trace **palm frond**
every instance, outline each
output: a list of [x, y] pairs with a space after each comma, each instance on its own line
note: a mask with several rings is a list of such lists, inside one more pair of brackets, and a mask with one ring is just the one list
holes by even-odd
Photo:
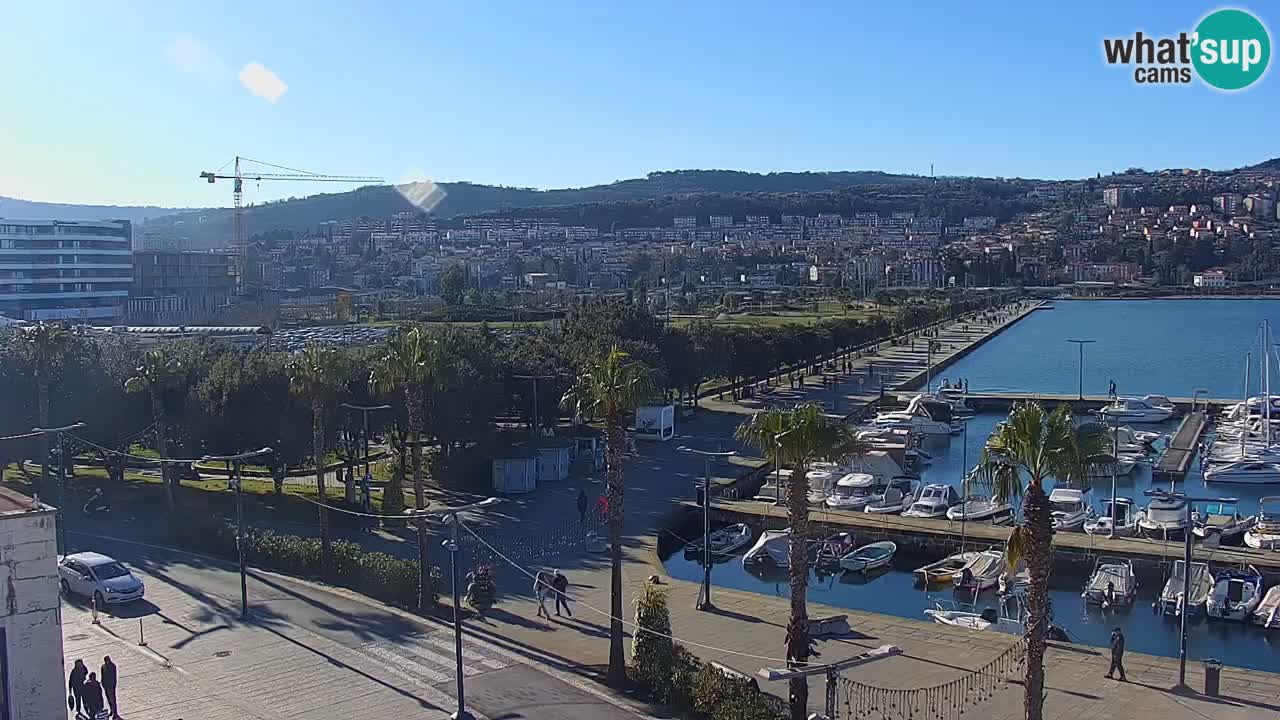
[[1016, 571], [1020, 564], [1026, 561], [1029, 557], [1032, 546], [1031, 532], [1026, 526], [1021, 525], [1014, 527], [1007, 542], [1004, 554], [1007, 568], [1011, 572]]

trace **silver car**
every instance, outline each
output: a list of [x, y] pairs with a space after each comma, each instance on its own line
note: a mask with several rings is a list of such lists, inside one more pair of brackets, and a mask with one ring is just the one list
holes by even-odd
[[133, 575], [124, 565], [110, 557], [98, 553], [84, 552], [65, 556], [59, 560], [58, 567], [61, 590], [68, 595], [75, 594], [93, 599], [98, 607], [129, 602], [141, 599], [144, 595], [144, 585], [142, 580]]

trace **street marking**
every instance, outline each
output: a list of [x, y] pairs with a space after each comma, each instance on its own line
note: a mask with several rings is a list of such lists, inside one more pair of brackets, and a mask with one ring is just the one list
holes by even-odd
[[361, 646], [360, 650], [381, 659], [391, 663], [410, 673], [418, 673], [431, 679], [432, 682], [445, 682], [453, 679], [452, 673], [446, 675], [421, 663], [410, 660], [375, 644]]
[[[505, 663], [501, 661], [492, 659], [476, 651], [474, 646], [479, 643], [468, 643], [464, 641], [464, 661], [473, 660], [492, 670], [498, 670], [509, 667], [511, 663]], [[433, 645], [448, 650], [449, 654], [448, 660], [452, 665], [456, 662], [453, 658], [455, 651], [455, 644], [452, 638], [445, 640], [435, 632], [423, 638]], [[403, 646], [407, 649], [418, 654], [426, 652], [409, 646]], [[467, 668], [464, 664], [464, 673]]]

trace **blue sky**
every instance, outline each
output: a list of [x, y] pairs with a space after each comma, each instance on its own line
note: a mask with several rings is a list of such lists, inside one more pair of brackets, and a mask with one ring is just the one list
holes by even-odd
[[[1187, 30], [1218, 4], [1162, 2], [983, 3], [925, 2], [579, 2], [259, 2], [113, 3], [9, 2], [0, 6], [2, 87], [0, 194], [47, 201], [205, 206], [229, 204], [230, 187], [205, 185], [195, 177], [238, 154], [319, 172], [381, 176], [394, 181], [410, 176], [548, 188], [598, 184], [663, 169], [724, 168], [756, 171], [860, 169], [966, 175], [1075, 178], [1130, 167], [1235, 167], [1280, 155], [1280, 81], [1274, 68], [1249, 91], [1227, 95], [1200, 85], [1138, 87], [1128, 69], [1104, 65], [1102, 37]], [[291, 183], [247, 188], [250, 202], [335, 189], [315, 184]], [[252, 61], [280, 80], [286, 90], [251, 92], [236, 77]], [[1261, 5], [1255, 7], [1275, 38], [1280, 14]]]

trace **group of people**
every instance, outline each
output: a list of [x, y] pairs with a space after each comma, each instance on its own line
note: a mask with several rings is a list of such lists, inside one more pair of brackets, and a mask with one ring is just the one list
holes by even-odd
[[549, 595], [554, 595], [555, 605], [555, 616], [561, 616], [562, 607], [565, 615], [572, 617], [567, 598], [568, 578], [557, 569], [549, 573], [544, 570], [537, 573], [533, 586], [533, 590], [538, 602], [537, 616], [547, 618], [552, 617], [544, 604]]
[[93, 720], [106, 717], [118, 720], [117, 687], [117, 668], [109, 656], [104, 656], [99, 674], [90, 671], [82, 659], [75, 660], [68, 681], [68, 707], [75, 710], [77, 716]]
[[949, 378], [944, 377], [941, 384], [941, 388], [946, 389], [955, 389], [960, 390], [967, 395], [969, 388], [967, 378], [958, 378], [953, 385]]

